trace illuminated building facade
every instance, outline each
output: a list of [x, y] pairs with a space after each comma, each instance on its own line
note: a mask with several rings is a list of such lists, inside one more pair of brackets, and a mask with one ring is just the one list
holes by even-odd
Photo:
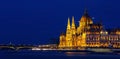
[[59, 47], [63, 48], [68, 47], [75, 47], [73, 48], [78, 47], [109, 47], [120, 48], [120, 29], [116, 29], [113, 31], [109, 31], [105, 30], [105, 29], [101, 23], [93, 23], [92, 19], [88, 14], [87, 10], [85, 10], [85, 11], [79, 22], [79, 26], [77, 28], [74, 21], [74, 17], [72, 17], [72, 24], [70, 24], [70, 18], [68, 18], [68, 22], [66, 30], [66, 33], [62, 33], [60, 36], [59, 45]]

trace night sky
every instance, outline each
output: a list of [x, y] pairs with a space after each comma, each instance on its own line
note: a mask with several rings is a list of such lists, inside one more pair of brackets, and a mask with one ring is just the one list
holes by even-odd
[[12, 42], [14, 44], [45, 44], [53, 42], [57, 40], [58, 39], [61, 32], [65, 32], [67, 22], [67, 18], [70, 17], [74, 16], [77, 25], [79, 20], [83, 14], [85, 8], [87, 8], [90, 16], [92, 17], [94, 22], [98, 22], [101, 20], [106, 28], [111, 28], [120, 27], [120, 23], [119, 25], [120, 19], [120, 0], [37, 0], [18, 0], [1, 0], [0, 3], [0, 44], [9, 44], [9, 42]]

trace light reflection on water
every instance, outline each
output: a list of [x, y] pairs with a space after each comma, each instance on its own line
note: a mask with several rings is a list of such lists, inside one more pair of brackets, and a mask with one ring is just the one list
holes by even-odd
[[66, 52], [64, 53], [68, 56], [81, 56], [79, 55], [83, 56], [86, 56], [87, 54], [87, 52]]
[[110, 53], [112, 54], [106, 53], [108, 54], [104, 53], [100, 53], [86, 52], [67, 52], [53, 51], [30, 51], [26, 50], [28, 51], [24, 50], [22, 51], [0, 51], [0, 56], [1, 58], [0, 59], [25, 59], [23, 58], [32, 59], [42, 59], [40, 58], [45, 59], [52, 59], [50, 58], [55, 59], [55, 58], [60, 59], [66, 59], [64, 58], [73, 59], [81, 59], [79, 58], [84, 59], [95, 59], [93, 58], [98, 59], [104, 58], [109, 59], [107, 58], [111, 59], [116, 58], [118, 59], [119, 58], [120, 59], [120, 53], [114, 54]]
[[120, 53], [116, 53], [119, 55], [120, 55]]

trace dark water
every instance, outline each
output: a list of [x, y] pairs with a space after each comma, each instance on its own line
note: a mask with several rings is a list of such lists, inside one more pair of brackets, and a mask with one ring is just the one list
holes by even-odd
[[84, 52], [65, 52], [51, 51], [38, 51], [24, 50], [18, 51], [4, 50], [0, 50], [0, 59], [120, 59], [120, 54], [118, 53], [98, 53]]

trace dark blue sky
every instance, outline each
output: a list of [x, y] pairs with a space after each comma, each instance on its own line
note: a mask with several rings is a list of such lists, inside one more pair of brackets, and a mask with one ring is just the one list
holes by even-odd
[[75, 20], [78, 25], [77, 20], [78, 22], [83, 13], [85, 8], [87, 8], [90, 16], [95, 18], [96, 19], [92, 20], [96, 22], [102, 19], [103, 24], [108, 28], [111, 27], [120, 27], [120, 23], [119, 25], [120, 19], [120, 1], [118, 0], [37, 0], [23, 0], [25, 1], [19, 0], [21, 1], [15, 0], [2, 0], [4, 1], [0, 1], [0, 44], [4, 43], [6, 44], [10, 42], [17, 44], [41, 44], [48, 43], [52, 40], [55, 40], [50, 38], [55, 38], [59, 37], [59, 34], [63, 31], [65, 31], [66, 26], [67, 22], [67, 18], [73, 16], [75, 16]]

